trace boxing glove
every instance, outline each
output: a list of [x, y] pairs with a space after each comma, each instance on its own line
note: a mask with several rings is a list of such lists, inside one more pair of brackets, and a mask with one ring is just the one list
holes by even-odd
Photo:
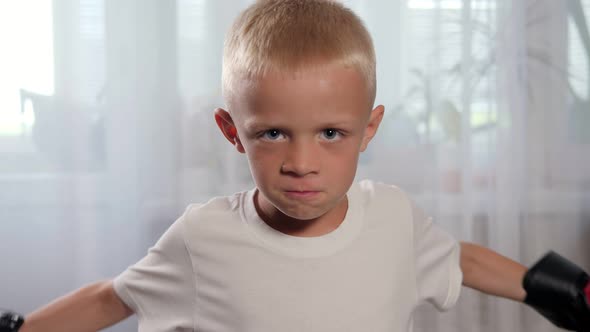
[[17, 332], [24, 322], [24, 317], [21, 315], [13, 312], [0, 310], [0, 332]]
[[544, 256], [527, 271], [523, 279], [523, 286], [526, 292], [525, 303], [533, 308], [557, 326], [569, 330], [581, 332], [590, 332], [590, 302], [589, 297], [590, 287], [588, 274], [578, 266], [552, 251]]

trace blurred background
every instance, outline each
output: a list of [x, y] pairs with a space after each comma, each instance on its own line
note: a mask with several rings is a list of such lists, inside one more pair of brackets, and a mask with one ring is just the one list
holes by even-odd
[[[213, 118], [214, 107], [225, 105], [219, 93], [223, 37], [236, 14], [253, 1], [237, 0], [25, 0], [0, 2], [0, 256], [0, 306], [26, 313], [89, 282], [113, 277], [141, 258], [188, 204], [254, 187], [244, 156], [236, 153], [219, 133]], [[385, 105], [386, 114], [378, 134], [361, 159], [357, 177], [383, 181], [401, 186], [443, 227], [460, 240], [477, 242], [530, 266], [547, 250], [554, 249], [590, 271], [590, 36], [588, 26], [589, 0], [342, 0], [363, 18], [374, 39], [378, 61], [378, 103]], [[426, 305], [416, 313], [416, 331], [558, 331], [526, 306], [483, 295], [465, 288], [455, 309], [441, 314]], [[107, 330], [113, 332], [137, 331], [135, 317]]]

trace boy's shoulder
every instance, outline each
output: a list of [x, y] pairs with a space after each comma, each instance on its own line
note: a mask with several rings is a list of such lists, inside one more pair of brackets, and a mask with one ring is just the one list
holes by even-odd
[[396, 200], [400, 200], [408, 202], [410, 201], [409, 195], [405, 191], [399, 187], [395, 185], [369, 179], [364, 179], [359, 181], [355, 185], [360, 189], [358, 189], [365, 197], [373, 199], [391, 200], [392, 199]]
[[387, 216], [386, 219], [395, 220], [413, 220], [413, 212], [415, 204], [410, 195], [398, 186], [379, 181], [376, 181], [367, 179], [356, 182], [357, 189], [360, 193], [359, 197], [362, 205], [364, 206], [364, 210], [372, 216], [379, 216], [377, 217]]
[[231, 195], [214, 197], [205, 202], [197, 203], [193, 203], [187, 206], [183, 215], [182, 218], [185, 223], [202, 223], [208, 220], [223, 220], [229, 218], [239, 217], [240, 213], [240, 207], [244, 202], [244, 196], [249, 192], [238, 192]]

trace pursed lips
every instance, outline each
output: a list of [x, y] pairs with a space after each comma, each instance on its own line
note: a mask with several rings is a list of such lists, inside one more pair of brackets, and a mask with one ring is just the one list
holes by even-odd
[[284, 191], [287, 196], [298, 198], [309, 198], [315, 196], [321, 191], [305, 188], [300, 188], [294, 190], [288, 189]]
[[296, 186], [284, 189], [284, 191], [289, 192], [317, 192], [322, 191], [308, 186], [302, 187], [304, 186], [299, 186], [295, 187]]

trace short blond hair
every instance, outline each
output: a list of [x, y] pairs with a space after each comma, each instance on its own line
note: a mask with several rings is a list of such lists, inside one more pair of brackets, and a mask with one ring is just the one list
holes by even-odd
[[336, 1], [324, 0], [259, 0], [240, 14], [227, 34], [224, 46], [222, 74], [223, 95], [227, 100], [233, 95], [236, 81], [242, 79], [255, 79], [270, 73], [296, 73], [311, 69], [320, 70], [328, 65], [337, 64], [357, 69], [366, 80], [370, 105], [374, 102], [376, 89], [375, 54], [372, 40], [361, 19], [349, 9]]

